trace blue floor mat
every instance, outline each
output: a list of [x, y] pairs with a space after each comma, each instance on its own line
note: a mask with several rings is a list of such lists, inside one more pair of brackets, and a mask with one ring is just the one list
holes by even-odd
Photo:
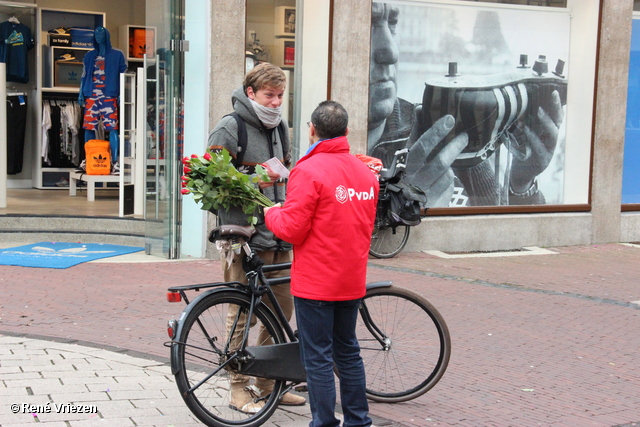
[[81, 263], [103, 258], [127, 254], [143, 250], [145, 248], [128, 246], [105, 244], [91, 244], [56, 242], [42, 242], [34, 244], [4, 249], [0, 249], [0, 265], [64, 269]]

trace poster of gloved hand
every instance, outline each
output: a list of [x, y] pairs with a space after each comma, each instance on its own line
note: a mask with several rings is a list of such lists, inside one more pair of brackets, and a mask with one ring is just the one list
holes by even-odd
[[566, 8], [479, 4], [474, 2], [393, 1], [383, 2], [373, 1], [372, 8], [368, 140], [368, 155], [382, 159], [386, 167], [394, 160], [394, 152], [409, 147], [404, 183], [421, 188], [427, 197], [426, 207], [495, 206], [514, 205], [560, 205], [564, 203], [565, 159], [565, 120], [569, 77], [570, 15]]

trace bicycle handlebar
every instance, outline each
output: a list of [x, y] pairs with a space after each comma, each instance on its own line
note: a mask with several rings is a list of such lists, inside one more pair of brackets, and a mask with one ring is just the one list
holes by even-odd
[[284, 263], [267, 265], [263, 265], [262, 268], [263, 272], [267, 273], [268, 272], [278, 271], [287, 270], [291, 268], [291, 262], [287, 262], [289, 263]]

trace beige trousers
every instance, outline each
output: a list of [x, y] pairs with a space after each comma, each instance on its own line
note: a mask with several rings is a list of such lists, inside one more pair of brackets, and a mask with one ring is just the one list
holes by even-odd
[[[240, 347], [247, 321], [247, 315], [238, 316], [238, 306], [230, 306], [228, 312], [226, 326], [228, 333], [232, 328], [238, 317], [235, 329], [230, 341], [230, 349], [236, 349]], [[242, 259], [244, 253], [235, 256], [231, 264], [223, 260], [224, 281], [236, 281], [247, 284], [246, 274], [242, 268]], [[292, 318], [293, 311], [293, 298], [290, 292], [290, 284], [275, 285], [272, 289], [281, 308], [288, 321]], [[257, 251], [255, 252], [267, 265], [291, 262], [291, 252]], [[232, 389], [248, 385], [249, 377], [239, 374], [231, 374], [231, 381]], [[269, 345], [274, 343], [262, 324], [258, 336], [257, 345]], [[270, 390], [273, 386], [273, 381], [256, 377], [256, 386], [263, 390]], [[286, 276], [290, 274], [288, 270], [265, 273], [267, 278]], [[273, 310], [272, 302], [266, 297], [262, 300]], [[251, 320], [250, 327], [255, 325], [256, 319]]]

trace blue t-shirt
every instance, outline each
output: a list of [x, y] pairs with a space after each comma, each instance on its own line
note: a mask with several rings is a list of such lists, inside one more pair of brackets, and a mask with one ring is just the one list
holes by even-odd
[[0, 24], [0, 62], [6, 63], [7, 81], [22, 83], [28, 83], [29, 77], [27, 51], [34, 47], [34, 42], [31, 35], [31, 31], [27, 26], [6, 21]]

